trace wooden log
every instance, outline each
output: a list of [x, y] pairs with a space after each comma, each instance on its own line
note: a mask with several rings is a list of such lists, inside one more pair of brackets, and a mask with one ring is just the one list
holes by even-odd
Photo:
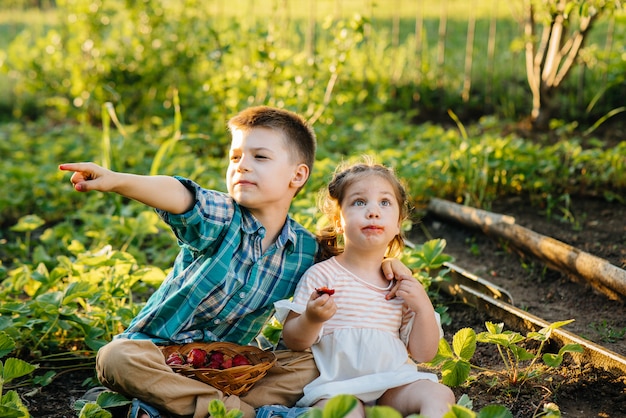
[[434, 198], [429, 202], [428, 210], [440, 217], [450, 219], [469, 227], [479, 229], [489, 236], [507, 240], [510, 244], [526, 254], [532, 255], [552, 268], [565, 274], [573, 280], [587, 283], [613, 300], [626, 301], [626, 270], [620, 268], [601, 258], [588, 253], [557, 240], [516, 224], [513, 217], [494, 213], [483, 210], [461, 205], [440, 199]]

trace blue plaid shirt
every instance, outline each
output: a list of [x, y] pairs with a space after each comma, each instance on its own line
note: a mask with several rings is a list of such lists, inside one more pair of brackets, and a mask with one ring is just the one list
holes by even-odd
[[176, 177], [196, 195], [196, 204], [189, 212], [179, 215], [157, 211], [164, 221], [170, 225], [178, 240], [181, 248], [171, 272], [124, 332], [116, 337], [135, 339], [150, 339], [158, 344], [219, 341], [228, 341], [240, 344], [248, 344], [255, 338], [274, 311], [274, 302], [291, 297], [303, 272], [313, 264], [317, 248], [317, 242], [312, 234], [288, 216], [277, 241], [262, 253], [261, 242], [266, 230], [246, 209], [240, 206], [227, 194], [205, 189], [190, 180]]

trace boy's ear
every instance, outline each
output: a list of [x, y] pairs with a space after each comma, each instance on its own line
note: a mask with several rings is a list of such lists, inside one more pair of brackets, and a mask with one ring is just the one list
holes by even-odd
[[298, 188], [302, 187], [306, 182], [308, 178], [310, 173], [309, 168], [306, 164], [299, 164], [296, 169], [292, 178], [291, 182], [291, 186]]

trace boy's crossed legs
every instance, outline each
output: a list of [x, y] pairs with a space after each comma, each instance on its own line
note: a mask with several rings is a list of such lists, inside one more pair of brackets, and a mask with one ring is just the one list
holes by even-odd
[[101, 348], [97, 355], [96, 366], [98, 377], [102, 384], [126, 396], [137, 398], [161, 410], [180, 416], [192, 416], [196, 418], [207, 418], [209, 401], [216, 399], [223, 401], [227, 409], [240, 409], [246, 418], [255, 416], [254, 409], [267, 404], [278, 404], [292, 406], [302, 395], [302, 388], [319, 375], [311, 354], [307, 352], [276, 351], [277, 364], [269, 370], [267, 375], [242, 397], [226, 395], [219, 390], [199, 381], [174, 373], [165, 361], [160, 349], [149, 340], [117, 339]]

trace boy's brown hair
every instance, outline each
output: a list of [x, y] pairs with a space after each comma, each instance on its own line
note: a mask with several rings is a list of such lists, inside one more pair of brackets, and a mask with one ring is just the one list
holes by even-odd
[[314, 131], [304, 118], [292, 111], [266, 106], [255, 106], [243, 110], [228, 121], [228, 127], [231, 132], [236, 129], [244, 131], [259, 127], [270, 128], [282, 134], [286, 141], [293, 158], [298, 164], [303, 163], [309, 167], [309, 178], [313, 168], [316, 150], [316, 137]]

